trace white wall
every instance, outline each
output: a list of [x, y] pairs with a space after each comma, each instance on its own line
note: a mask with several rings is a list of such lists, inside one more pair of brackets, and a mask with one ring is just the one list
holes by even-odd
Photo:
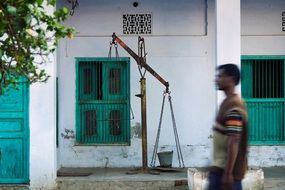
[[[114, 32], [121, 34], [123, 29], [122, 20], [123, 14], [144, 13], [152, 14], [153, 18], [153, 29], [152, 36], [155, 35], [161, 36], [162, 35], [205, 35], [206, 31], [205, 28], [206, 24], [205, 4], [206, 0], [190, 0], [168, 1], [157, 0], [157, 1], [146, 0], [138, 1], [139, 3], [138, 7], [133, 7], [133, 1], [127, 0], [111, 1], [113, 0], [96, 0], [91, 2], [87, 0], [81, 0], [79, 3], [79, 7], [75, 11], [74, 16], [67, 21], [67, 24], [71, 24], [77, 28], [80, 36], [103, 36], [110, 35]], [[71, 6], [65, 1], [61, 1], [64, 6]]]
[[30, 86], [30, 173], [31, 187], [35, 188], [50, 187], [54, 186], [56, 175], [56, 129], [55, 118], [56, 114], [55, 107], [55, 82], [54, 61], [43, 67], [48, 70], [48, 72], [51, 76], [47, 83], [41, 84], [34, 84]]
[[[206, 12], [205, 0], [186, 0], [168, 1], [158, 0], [154, 1], [148, 0], [140, 1], [137, 8], [132, 7], [132, 1], [123, 0], [113, 1], [94, 0], [94, 1], [81, 0], [79, 8], [75, 9], [75, 14], [65, 24], [76, 27], [80, 34], [72, 40], [63, 40], [58, 51], [59, 56], [57, 64], [59, 83], [59, 134], [58, 167], [124, 167], [141, 166], [141, 139], [132, 137], [130, 146], [74, 146], [76, 140], [62, 138], [60, 134], [66, 129], [75, 130], [75, 57], [107, 57], [112, 33], [122, 34], [122, 13], [153, 13], [153, 35], [144, 36], [148, 53], [147, 63], [151, 66], [162, 76], [169, 81], [178, 131], [184, 160], [186, 166], [205, 166], [211, 163], [211, 130], [216, 108], [216, 94], [214, 85], [215, 67], [215, 4], [214, 0], [207, 0], [208, 8]], [[241, 0], [242, 14], [242, 54], [275, 54], [284, 55], [284, 33], [277, 35], [277, 30], [272, 28], [273, 37], [267, 35], [262, 36], [258, 33], [252, 36], [254, 26], [259, 33], [266, 25], [256, 26], [252, 22], [247, 23], [249, 18], [259, 22], [260, 18], [245, 12], [249, 9], [267, 6], [263, 4], [269, 3], [271, 7], [283, 5], [283, 1], [274, 0], [277, 5], [264, 0], [258, 2]], [[161, 106], [163, 87], [158, 81], [147, 73], [147, 108], [148, 140], [148, 156], [150, 161], [155, 140]], [[140, 100], [134, 96], [140, 91], [139, 80], [139, 75], [135, 61], [131, 58], [131, 104], [136, 118], [131, 122], [132, 128], [140, 121]], [[165, 112], [160, 141], [160, 150], [167, 150], [175, 147], [170, 114], [169, 112]], [[249, 164], [263, 166], [263, 159], [266, 159], [266, 165], [277, 165], [276, 159], [269, 159], [265, 154], [262, 147], [253, 147]], [[137, 36], [124, 36], [120, 38], [136, 52], [137, 48]], [[121, 57], [130, 57], [120, 46], [119, 53]], [[282, 146], [277, 146], [278, 150], [283, 156], [285, 151]], [[274, 16], [267, 17], [273, 22], [281, 22], [280, 20], [276, 21]], [[278, 165], [285, 165], [285, 161], [279, 160]], [[177, 160], [175, 156], [172, 164], [177, 165]], [[267, 45], [259, 45], [261, 39]], [[250, 36], [245, 34], [250, 31]]]
[[253, 36], [284, 36], [284, 32], [282, 30], [282, 12], [284, 12], [285, 2], [284, 0], [257, 0], [259, 1], [251, 0], [241, 0], [241, 9], [242, 31], [242, 35]]
[[[241, 3], [242, 10], [241, 11], [242, 35], [241, 41], [242, 51], [242, 55], [285, 55], [285, 50], [284, 46], [285, 42], [285, 32], [282, 31], [282, 14], [285, 10], [285, 0], [261, 0], [257, 1], [253, 0], [242, 0]], [[266, 167], [271, 166], [285, 166], [285, 148], [284, 144], [279, 146], [254, 146], [250, 147], [249, 156], [249, 163], [254, 166], [262, 166]]]
[[[170, 83], [170, 87], [179, 136], [184, 155], [185, 165], [204, 165], [209, 163], [210, 152], [208, 151], [210, 144], [209, 136], [215, 109], [215, 89], [213, 84], [215, 67], [214, 59], [213, 36], [213, 21], [209, 19], [212, 23], [207, 23], [206, 17], [207, 13], [205, 1], [197, 0], [181, 0], [173, 2], [142, 0], [137, 8], [132, 7], [132, 1], [123, 0], [117, 1], [96, 1], [80, 1], [80, 6], [66, 24], [75, 26], [79, 32], [78, 37], [72, 40], [64, 40], [61, 45], [59, 62], [60, 104], [60, 133], [64, 133], [64, 128], [75, 130], [75, 64], [74, 57], [106, 57], [108, 53], [109, 43], [112, 33], [122, 34], [122, 22], [121, 18], [123, 13], [151, 13], [153, 17], [153, 35], [144, 36], [148, 53], [147, 63]], [[100, 167], [105, 166], [114, 167], [141, 166], [141, 139], [134, 137], [131, 140], [131, 146], [74, 146], [74, 140], [60, 138], [59, 159], [59, 167], [64, 166], [82, 167], [87, 166]], [[148, 135], [148, 154], [150, 162], [157, 130], [164, 88], [152, 75], [147, 73], [147, 113]], [[132, 127], [140, 122], [140, 100], [134, 96], [140, 91], [139, 74], [135, 61], [131, 59], [131, 104], [136, 118], [131, 122]], [[160, 141], [159, 145], [171, 150], [175, 143], [168, 103], [165, 110]], [[122, 40], [137, 53], [137, 36], [121, 36]], [[119, 52], [121, 57], [130, 56], [120, 47]], [[207, 31], [212, 31], [211, 35], [206, 35]], [[172, 163], [177, 165], [177, 159]], [[204, 159], [199, 158], [204, 154]]]
[[[56, 87], [56, 74], [55, 55], [51, 55], [48, 61], [39, 68], [45, 69], [50, 77], [46, 83], [36, 83], [31, 85], [30, 88], [29, 112], [30, 116], [29, 122], [30, 132], [30, 189], [52, 189], [55, 187], [56, 171], [56, 164], [57, 160], [56, 151], [56, 107], [55, 103], [56, 97], [55, 93]], [[48, 6], [45, 11], [49, 12], [54, 9]]]

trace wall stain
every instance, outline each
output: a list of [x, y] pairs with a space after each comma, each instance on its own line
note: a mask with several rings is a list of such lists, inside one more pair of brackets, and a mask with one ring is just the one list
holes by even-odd
[[75, 138], [75, 134], [74, 130], [68, 129], [65, 128], [64, 131], [64, 133], [61, 133], [62, 138], [65, 139], [74, 139]]
[[134, 126], [131, 127], [131, 137], [134, 138], [141, 138], [142, 137], [141, 130], [141, 123], [137, 122], [136, 122]]

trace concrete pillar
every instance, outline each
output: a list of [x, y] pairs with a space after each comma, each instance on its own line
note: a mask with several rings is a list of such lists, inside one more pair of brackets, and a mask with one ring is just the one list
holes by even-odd
[[[57, 176], [56, 175], [57, 168], [56, 167], [56, 69], [55, 54], [51, 54], [47, 63], [40, 66], [41, 69], [45, 69], [50, 77], [46, 83], [35, 83], [30, 86], [30, 122], [29, 120], [30, 128], [30, 189], [54, 189], [56, 185], [55, 181]], [[54, 11], [54, 7], [48, 6], [45, 7], [46, 12], [50, 13]]]
[[[232, 63], [236, 64], [240, 67], [241, 42], [241, 29], [240, 6], [240, 0], [216, 0], [215, 8], [216, 10], [216, 61], [217, 65], [225, 64], [228, 63]], [[224, 98], [224, 95], [218, 92], [218, 103]], [[237, 92], [241, 93], [240, 92], [240, 84], [237, 88]]]

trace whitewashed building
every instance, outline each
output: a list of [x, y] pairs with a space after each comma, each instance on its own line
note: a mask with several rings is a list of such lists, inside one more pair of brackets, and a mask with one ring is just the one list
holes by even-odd
[[[224, 96], [216, 91], [214, 83], [216, 68], [218, 64], [235, 63], [242, 68], [242, 80], [239, 90], [247, 101], [250, 112], [250, 140], [249, 165], [258, 167], [285, 166], [285, 81], [285, 0], [178, 0], [174, 1], [156, 0], [92, 0], [79, 0], [79, 6], [65, 24], [76, 28], [78, 32], [74, 39], [62, 39], [52, 63], [47, 63], [45, 67], [50, 75], [50, 80], [43, 84], [34, 84], [29, 87], [28, 115], [27, 117], [29, 134], [23, 146], [27, 146], [26, 162], [27, 174], [25, 183], [30, 183], [32, 188], [55, 187], [56, 171], [62, 167], [140, 167], [142, 163], [141, 112], [140, 98], [134, 96], [140, 93], [140, 73], [136, 62], [122, 47], [118, 46], [119, 59], [107, 59], [113, 32], [131, 48], [134, 52], [138, 53], [138, 36], [144, 37], [147, 53], [146, 62], [169, 83], [175, 117], [185, 167], [203, 167], [211, 164], [211, 129], [219, 102]], [[146, 73], [147, 137], [148, 166], [152, 157], [160, 117], [164, 86], [148, 72]], [[174, 150], [173, 166], [177, 168], [178, 162], [169, 104], [166, 99], [159, 143], [158, 151]], [[70, 6], [66, 0], [59, 0], [57, 7]], [[113, 46], [112, 58], [116, 55]]]

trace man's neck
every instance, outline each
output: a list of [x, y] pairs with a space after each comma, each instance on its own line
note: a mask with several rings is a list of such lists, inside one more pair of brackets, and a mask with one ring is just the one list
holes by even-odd
[[224, 92], [227, 98], [232, 96], [236, 94], [235, 92], [235, 88], [233, 86], [232, 88], [226, 89]]

